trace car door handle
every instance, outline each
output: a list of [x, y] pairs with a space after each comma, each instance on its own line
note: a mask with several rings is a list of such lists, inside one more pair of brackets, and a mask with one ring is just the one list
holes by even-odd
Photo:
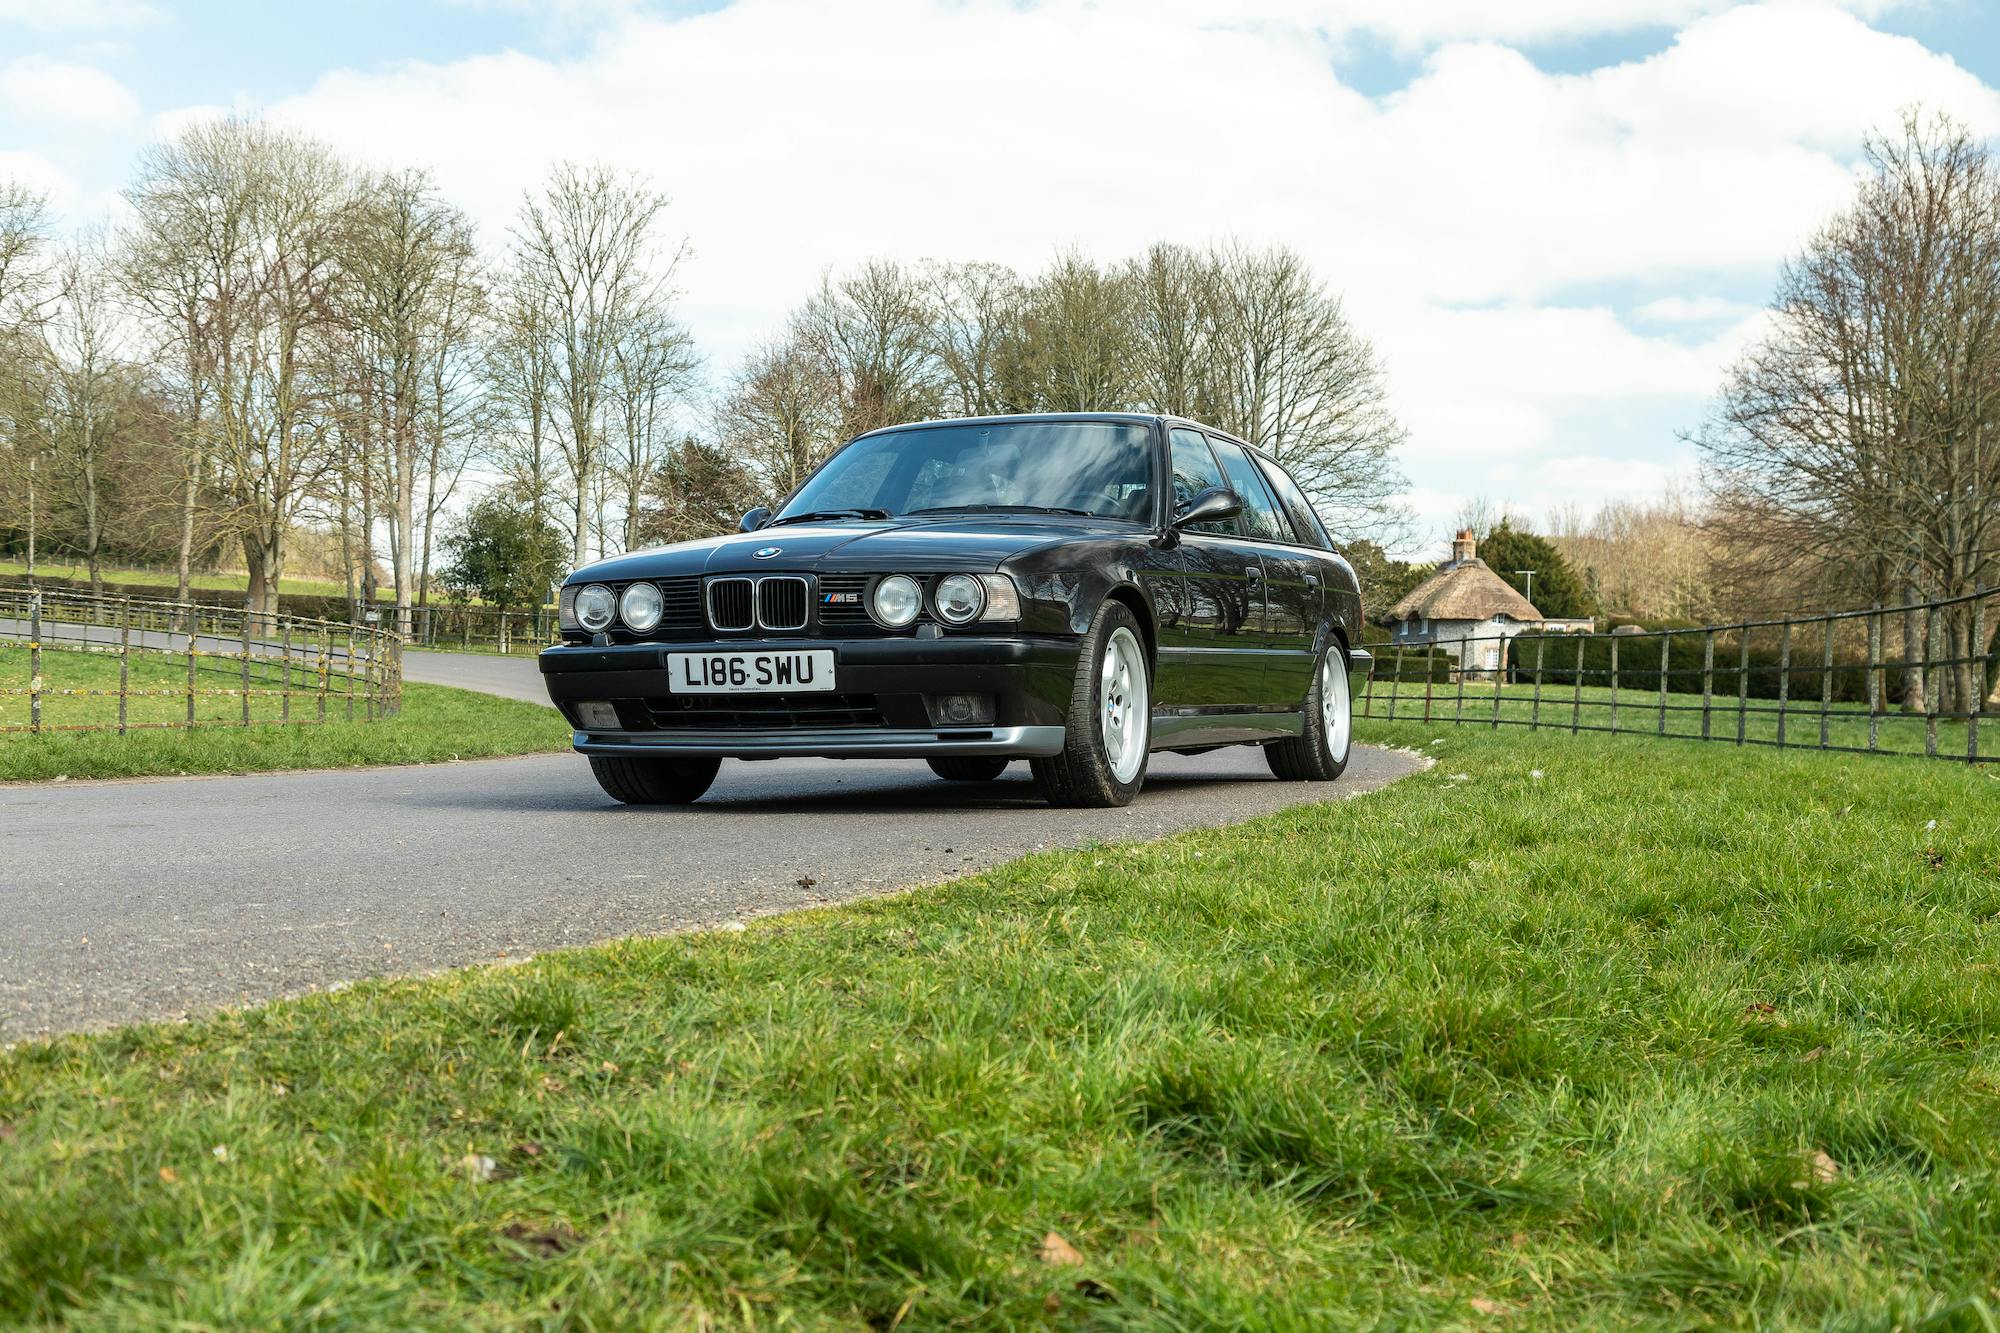
[[1249, 580], [1254, 581], [1261, 581], [1263, 577], [1263, 571], [1260, 566], [1253, 565], [1246, 568], [1246, 575]]
[[1304, 578], [1305, 585], [1309, 588], [1318, 588], [1320, 585], [1320, 579], [1318, 575], [1313, 573], [1307, 573]]

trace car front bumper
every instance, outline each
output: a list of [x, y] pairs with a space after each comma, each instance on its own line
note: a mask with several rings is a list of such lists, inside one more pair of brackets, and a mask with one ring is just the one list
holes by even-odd
[[[563, 645], [544, 650], [538, 658], [551, 699], [572, 722], [574, 749], [590, 755], [711, 756], [745, 758], [812, 757], [1045, 756], [1062, 750], [1065, 714], [1080, 646], [1079, 640], [1029, 637], [896, 637], [873, 639], [780, 638], [616, 645]], [[667, 685], [666, 653], [833, 650], [836, 690], [822, 695], [671, 695]], [[927, 700], [947, 693], [991, 696], [994, 721], [973, 727], [938, 724]], [[577, 703], [605, 700], [617, 708], [618, 730], [585, 728]], [[698, 717], [681, 710], [699, 703]]]

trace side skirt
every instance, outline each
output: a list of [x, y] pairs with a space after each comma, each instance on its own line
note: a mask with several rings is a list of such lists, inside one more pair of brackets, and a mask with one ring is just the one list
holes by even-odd
[[1199, 746], [1217, 746], [1259, 742], [1302, 734], [1305, 721], [1301, 713], [1263, 712], [1232, 712], [1228, 713], [1155, 714], [1151, 723], [1150, 749], [1157, 751]]

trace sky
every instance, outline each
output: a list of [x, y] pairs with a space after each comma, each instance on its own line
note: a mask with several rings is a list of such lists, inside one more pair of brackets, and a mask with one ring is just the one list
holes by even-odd
[[522, 195], [559, 159], [602, 160], [646, 175], [669, 196], [668, 239], [686, 239], [681, 309], [719, 382], [828, 272], [874, 257], [998, 260], [1031, 272], [1072, 246], [1108, 262], [1158, 240], [1289, 245], [1310, 260], [1378, 350], [1408, 443], [1402, 458], [1419, 532], [1411, 553], [1438, 553], [1459, 511], [1476, 497], [1531, 517], [1692, 485], [1698, 431], [1727, 367], [1757, 335], [1781, 264], [1851, 198], [1865, 138], [1919, 105], [2000, 137], [2000, 0], [1233, 0], [743, 0], [654, 5], [632, 0], [351, 0], [336, 4], [171, 3], [167, 0], [0, 0], [0, 172], [46, 189], [63, 226], [117, 225], [121, 189], [142, 147], [202, 116], [252, 112], [317, 135], [368, 166], [427, 166], [499, 251]]

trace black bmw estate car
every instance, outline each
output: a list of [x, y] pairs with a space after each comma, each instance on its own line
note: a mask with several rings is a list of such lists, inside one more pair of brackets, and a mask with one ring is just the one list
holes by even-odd
[[896, 426], [857, 437], [812, 474], [775, 513], [753, 509], [737, 534], [626, 554], [577, 570], [560, 591], [562, 642], [539, 655], [547, 685], [604, 791], [623, 803], [693, 802], [711, 786], [722, 760], [799, 756], [924, 758], [942, 779], [994, 780], [1013, 761], [1026, 759], [1045, 798], [1060, 805], [1121, 806], [1141, 789], [1151, 751], [1260, 745], [1278, 777], [1326, 782], [1345, 770], [1351, 741], [1350, 672], [1366, 672], [1358, 582], [1300, 488], [1268, 455], [1218, 431], [1176, 418], [1095, 412], [961, 419]]

